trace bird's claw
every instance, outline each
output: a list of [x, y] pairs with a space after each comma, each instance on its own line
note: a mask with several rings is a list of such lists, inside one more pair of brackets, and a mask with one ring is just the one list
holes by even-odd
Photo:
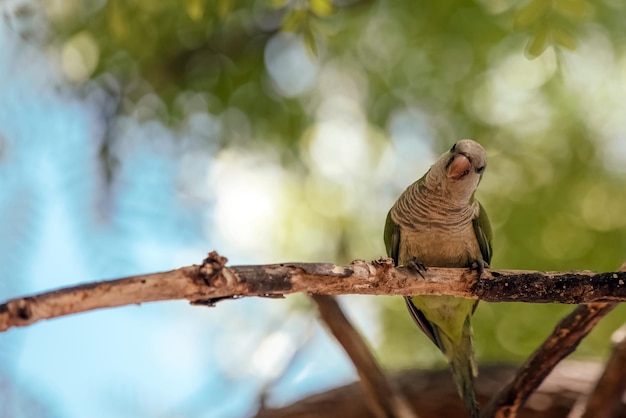
[[427, 267], [423, 264], [422, 263], [417, 261], [418, 260], [410, 260], [406, 265], [407, 268], [413, 272], [418, 273], [422, 278], [426, 278], [425, 277], [423, 273], [427, 270]]
[[481, 277], [484, 273], [485, 269], [490, 267], [488, 263], [483, 260], [475, 260], [470, 264], [469, 268], [471, 272], [475, 271], [478, 273], [478, 277]]

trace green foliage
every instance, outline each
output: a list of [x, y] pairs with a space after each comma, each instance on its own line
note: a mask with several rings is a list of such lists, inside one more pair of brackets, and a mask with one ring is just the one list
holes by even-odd
[[542, 54], [549, 46], [562, 47], [571, 50], [576, 49], [576, 42], [570, 29], [580, 22], [589, 18], [593, 11], [593, 7], [586, 0], [531, 0], [521, 7], [516, 13], [513, 20], [513, 30], [527, 32], [530, 36], [527, 42], [525, 51], [528, 57], [535, 58]]
[[[193, 112], [210, 115], [220, 122], [219, 137], [200, 136], [198, 140], [217, 142], [221, 151], [216, 161], [230, 164], [223, 182], [236, 181], [238, 170], [251, 176], [256, 192], [271, 197], [266, 215], [250, 204], [260, 232], [246, 235], [240, 242], [270, 258], [345, 262], [355, 258], [373, 259], [383, 255], [382, 230], [387, 210], [402, 190], [425, 171], [435, 155], [460, 138], [474, 138], [488, 149], [489, 165], [478, 193], [494, 224], [494, 268], [614, 270], [626, 256], [626, 195], [623, 191], [626, 159], [617, 152], [623, 137], [625, 51], [622, 34], [626, 8], [619, 2], [590, 3], [584, 0], [478, 1], [372, 1], [286, 0], [235, 2], [231, 0], [110, 0], [98, 3], [76, 0], [48, 13], [56, 29], [53, 41], [74, 81], [115, 82], [120, 115], [136, 112], [144, 97], [157, 94], [167, 111], [151, 114], [181, 130]], [[481, 303], [474, 320], [478, 356], [480, 361], [522, 360], [571, 306]], [[400, 298], [377, 298], [383, 332], [378, 347], [385, 363], [397, 367], [441, 361], [441, 357], [413, 325]], [[621, 320], [617, 312], [611, 315], [579, 350], [585, 355], [604, 355], [608, 336]], [[303, 46], [308, 52], [293, 59]]]

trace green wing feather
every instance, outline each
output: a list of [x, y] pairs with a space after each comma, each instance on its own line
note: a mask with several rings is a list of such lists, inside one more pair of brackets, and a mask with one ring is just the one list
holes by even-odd
[[387, 216], [384, 231], [384, 240], [386, 248], [387, 255], [393, 259], [396, 266], [398, 265], [399, 250], [400, 236], [400, 228], [392, 219], [390, 210]]
[[[399, 225], [394, 222], [391, 216], [391, 209], [387, 216], [384, 231], [384, 240], [388, 257], [390, 257], [394, 260], [394, 264], [397, 266], [399, 263], [400, 230]], [[414, 183], [420, 184], [424, 182], [427, 176], [430, 171], [430, 168], [422, 177]]]
[[[387, 254], [387, 255], [393, 259], [396, 266], [399, 264], [400, 228], [392, 219], [390, 210], [387, 216], [384, 231], [384, 238]], [[410, 314], [415, 322], [425, 335], [429, 337], [434, 344], [441, 348], [432, 325], [426, 318], [422, 312], [413, 304], [411, 297], [405, 296], [404, 299]]]
[[489, 264], [491, 263], [492, 253], [492, 230], [490, 222], [486, 212], [480, 202], [478, 202], [479, 206], [479, 213], [477, 217], [472, 220], [474, 230], [479, 246], [483, 261]]

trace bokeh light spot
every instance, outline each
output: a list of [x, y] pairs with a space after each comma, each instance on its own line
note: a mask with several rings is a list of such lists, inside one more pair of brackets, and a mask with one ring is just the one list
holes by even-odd
[[99, 57], [99, 48], [98, 44], [92, 35], [87, 31], [82, 31], [67, 40], [63, 48], [61, 57], [63, 70], [69, 79], [75, 82], [84, 82], [92, 75], [98, 65]]
[[285, 97], [293, 97], [304, 93], [312, 87], [318, 73], [318, 64], [307, 51], [307, 48], [301, 38], [289, 33], [280, 32], [272, 37], [266, 46], [265, 51], [265, 64], [268, 71], [269, 75], [274, 82], [278, 92]]

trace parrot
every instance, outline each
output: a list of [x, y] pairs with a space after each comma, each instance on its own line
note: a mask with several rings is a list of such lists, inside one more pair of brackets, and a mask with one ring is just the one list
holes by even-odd
[[[401, 194], [388, 213], [384, 230], [384, 239], [387, 255], [392, 258], [396, 266], [403, 265], [421, 274], [428, 267], [467, 267], [482, 274], [483, 270], [489, 266], [492, 256], [492, 231], [489, 219], [483, 207], [474, 196], [487, 165], [486, 152], [480, 144], [470, 139], [464, 139], [457, 142], [432, 165], [425, 175], [411, 185]], [[471, 299], [442, 295], [404, 296], [411, 316], [418, 326], [442, 352], [450, 366], [455, 383], [471, 418], [479, 418], [479, 410], [473, 385], [477, 372], [472, 339], [471, 317], [475, 311], [478, 301]]]

